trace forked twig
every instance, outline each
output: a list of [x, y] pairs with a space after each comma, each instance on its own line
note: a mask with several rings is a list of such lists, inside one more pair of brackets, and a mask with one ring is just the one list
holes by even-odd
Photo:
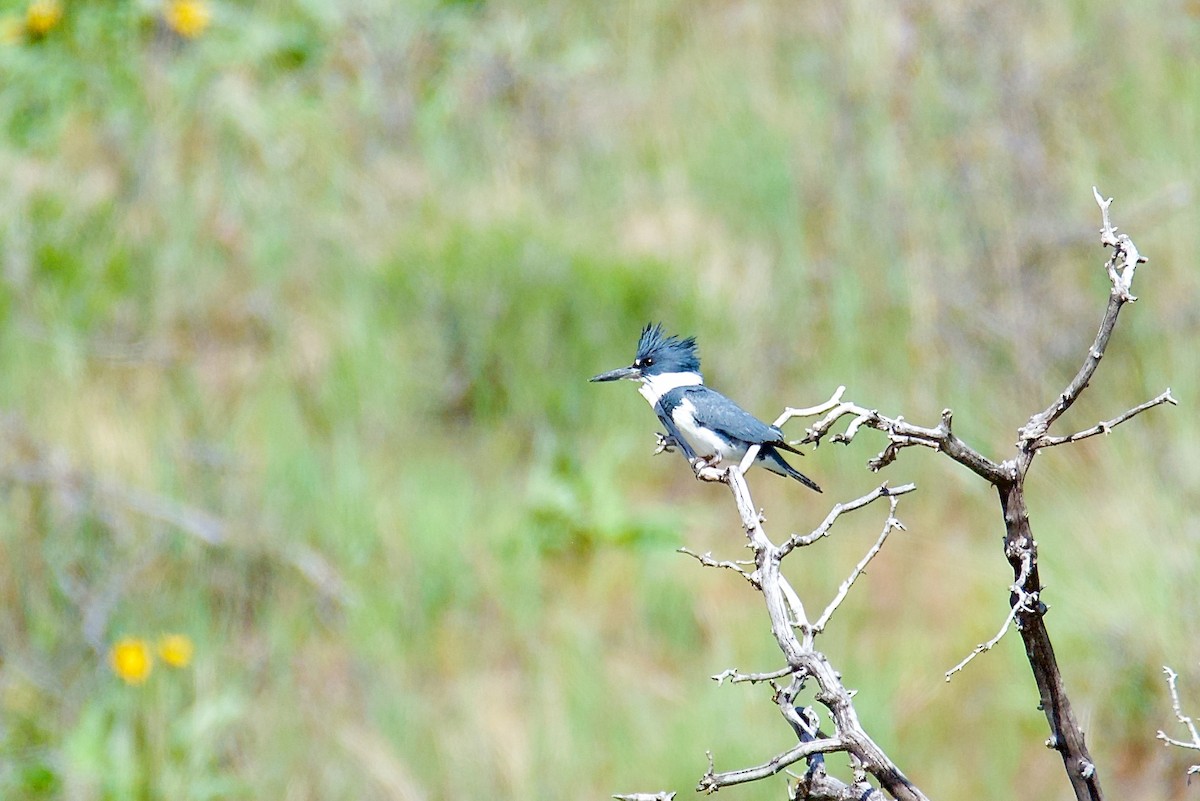
[[[1178, 692], [1177, 685], [1178, 674], [1168, 666], [1163, 666], [1163, 672], [1167, 677], [1169, 689], [1172, 700], [1172, 707], [1177, 719], [1187, 730], [1191, 740], [1185, 741], [1172, 738], [1160, 729], [1157, 733], [1156, 738], [1164, 742], [1164, 745], [1193, 750], [1200, 750], [1200, 734], [1192, 718], [1184, 714]], [[1200, 774], [1200, 764], [1190, 766], [1187, 771], [1187, 775]]]
[[811, 532], [804, 535], [794, 534], [779, 546], [781, 557], [788, 555], [794, 548], [808, 546], [828, 535], [833, 525], [841, 514], [862, 508], [882, 497], [894, 497], [912, 492], [917, 488], [912, 482], [895, 488], [888, 487], [886, 482], [870, 493], [852, 501], [836, 504], [821, 524]]
[[1101, 434], [1107, 435], [1117, 426], [1125, 422], [1140, 413], [1163, 404], [1177, 405], [1176, 399], [1172, 396], [1170, 387], [1158, 396], [1137, 406], [1132, 408], [1112, 419], [1101, 422], [1092, 427], [1067, 436], [1056, 437], [1043, 435], [1029, 444], [1030, 449], [1035, 449], [1071, 443]]
[[806, 634], [806, 641], [816, 634], [823, 631], [832, 615], [844, 600], [857, 579], [861, 576], [870, 562], [881, 550], [890, 532], [897, 529], [905, 530], [903, 525], [896, 519], [895, 514], [898, 499], [892, 495], [890, 499], [890, 511], [879, 538], [858, 563], [847, 579], [843, 581], [834, 597], [827, 606], [822, 615], [811, 628], [811, 632]]

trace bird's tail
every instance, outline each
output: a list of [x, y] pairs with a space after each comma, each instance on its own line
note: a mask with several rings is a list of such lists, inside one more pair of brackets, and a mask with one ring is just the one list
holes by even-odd
[[763, 462], [763, 466], [772, 472], [795, 479], [816, 492], [821, 493], [821, 488], [812, 480], [786, 462], [773, 446], [765, 445], [761, 448], [759, 459]]

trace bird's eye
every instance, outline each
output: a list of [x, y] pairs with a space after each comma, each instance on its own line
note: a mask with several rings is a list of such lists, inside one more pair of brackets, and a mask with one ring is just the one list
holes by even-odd
[[653, 357], [648, 357], [642, 360], [642, 366], [646, 367], [651, 366], [654, 362]]

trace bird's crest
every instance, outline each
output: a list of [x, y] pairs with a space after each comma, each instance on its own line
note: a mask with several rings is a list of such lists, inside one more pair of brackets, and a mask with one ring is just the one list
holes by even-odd
[[638, 343], [635, 366], [655, 366], [657, 372], [700, 372], [700, 361], [695, 337], [681, 338], [673, 335], [668, 336], [663, 329], [662, 324], [648, 324], [642, 332]]

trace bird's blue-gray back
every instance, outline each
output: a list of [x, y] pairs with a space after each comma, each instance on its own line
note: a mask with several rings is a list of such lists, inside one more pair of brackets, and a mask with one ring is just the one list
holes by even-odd
[[714, 429], [732, 437], [748, 443], [776, 443], [784, 441], [782, 431], [759, 420], [739, 407], [716, 390], [701, 386], [687, 386], [674, 389], [664, 395], [661, 404], [668, 409], [685, 398], [692, 404], [694, 418], [700, 426]]

